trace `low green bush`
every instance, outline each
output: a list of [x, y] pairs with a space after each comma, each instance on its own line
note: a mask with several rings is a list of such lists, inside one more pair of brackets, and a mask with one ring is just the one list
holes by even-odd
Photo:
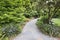
[[36, 18], [40, 17], [40, 13], [37, 13], [37, 11], [33, 11], [26, 13], [23, 15], [27, 18], [33, 18], [31, 17]]
[[19, 27], [18, 23], [9, 23], [7, 24], [2, 24], [1, 28], [0, 29], [0, 36], [1, 40], [4, 40], [4, 38], [8, 37], [8, 38], [12, 36], [16, 35], [21, 32], [22, 29], [21, 24]]
[[37, 20], [37, 23], [36, 23], [40, 31], [44, 34], [54, 37], [60, 37], [60, 26], [56, 25], [53, 21], [52, 24], [47, 24], [42, 21], [46, 19], [41, 20], [43, 19], [41, 18]]

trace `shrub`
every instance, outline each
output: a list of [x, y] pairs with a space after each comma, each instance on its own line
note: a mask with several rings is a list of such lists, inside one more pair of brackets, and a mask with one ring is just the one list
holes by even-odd
[[19, 33], [20, 33], [22, 28], [19, 27], [21, 26], [19, 26], [15, 23], [11, 23], [7, 24], [2, 24], [2, 26], [0, 32], [3, 32], [1, 33], [0, 34], [1, 34], [0, 37], [0, 38], [4, 39], [5, 37], [9, 37], [13, 36], [13, 33], [15, 35]]
[[41, 18], [39, 19], [38, 19], [37, 23], [36, 23], [40, 31], [45, 34], [53, 37], [60, 37], [60, 26], [56, 25], [55, 23], [51, 24], [44, 23], [43, 20], [46, 20]]
[[40, 13], [37, 13], [37, 11], [33, 11], [26, 13], [23, 15], [27, 18], [33, 18], [31, 17], [36, 18], [40, 17]]
[[[7, 37], [11, 36], [15, 34], [17, 34], [21, 32], [21, 27], [22, 29], [21, 25], [21, 23], [22, 25], [25, 20], [25, 17], [23, 15], [26, 9], [25, 6], [29, 5], [29, 0], [0, 0], [0, 39], [3, 40], [7, 39], [4, 37]], [[18, 24], [20, 25], [17, 25]], [[6, 39], [4, 39], [4, 38], [5, 38]]]

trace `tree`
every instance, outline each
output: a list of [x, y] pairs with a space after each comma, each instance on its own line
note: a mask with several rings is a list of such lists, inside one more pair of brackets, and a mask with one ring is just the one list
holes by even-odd
[[38, 3], [40, 7], [37, 7], [41, 9], [39, 9], [42, 14], [43, 12], [42, 16], [47, 16], [47, 18], [45, 22], [49, 24], [49, 23], [54, 16], [54, 15], [59, 14], [57, 12], [59, 11], [60, 7], [60, 1], [58, 0], [39, 0]]

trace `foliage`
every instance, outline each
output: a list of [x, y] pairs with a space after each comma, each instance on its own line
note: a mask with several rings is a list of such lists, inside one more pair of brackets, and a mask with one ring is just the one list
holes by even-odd
[[[37, 22], [39, 24], [39, 27], [42, 24], [43, 25], [44, 23], [48, 24], [49, 27], [49, 24], [52, 24], [50, 22], [53, 17], [56, 17], [57, 18], [57, 17], [60, 17], [59, 13], [60, 13], [60, 1], [59, 0], [0, 0], [0, 37], [2, 40], [8, 39], [9, 36], [13, 35], [13, 34], [16, 34], [21, 32], [21, 29], [22, 27], [21, 27], [21, 24], [23, 24], [25, 20], [25, 18], [31, 18], [31, 17], [37, 18], [37, 17], [43, 16], [41, 17], [41, 20], [39, 20], [40, 22]], [[19, 24], [19, 25], [16, 25]], [[8, 34], [10, 34], [8, 35]], [[47, 26], [47, 25], [46, 26]], [[20, 27], [19, 26], [20, 26]], [[8, 31], [7, 31], [8, 30]], [[10, 33], [11, 32], [11, 33]], [[6, 37], [6, 38], [5, 37]], [[5, 38], [5, 39], [4, 38]]]
[[36, 12], [38, 11], [34, 11], [33, 9], [33, 11], [26, 13], [23, 15], [27, 18], [32, 18], [32, 17], [36, 18], [40, 17], [40, 14]]
[[[45, 34], [50, 36], [51, 38], [51, 36], [54, 37], [60, 37], [60, 26], [56, 25], [58, 23], [56, 23], [52, 21], [54, 23], [52, 24], [47, 24], [42, 21], [42, 19], [38, 19], [37, 24], [37, 25], [41, 32]], [[53, 20], [55, 20], [54, 18]], [[44, 19], [43, 18], [43, 20], [44, 20]]]
[[[30, 0], [30, 5], [26, 7], [26, 9], [27, 11], [26, 11], [25, 16], [27, 17], [27, 16], [32, 17], [32, 16], [35, 17], [37, 15], [37, 17], [41, 16], [41, 15], [45, 15], [48, 14], [49, 17], [51, 19], [52, 17], [56, 17], [57, 18], [57, 17], [60, 17], [59, 12], [60, 12], [60, 5], [59, 5], [60, 4], [60, 1], [59, 0], [34, 0], [32, 1], [32, 0]], [[32, 13], [36, 11], [36, 13]], [[35, 14], [35, 16], [33, 14]], [[57, 10], [59, 10], [57, 11]], [[36, 13], [38, 13], [36, 14]]]
[[23, 15], [28, 18], [34, 17], [35, 18], [41, 17], [40, 16], [40, 12], [37, 11], [40, 11], [35, 9], [37, 9], [36, 5], [37, 7], [38, 2], [35, 2], [35, 0], [33, 1], [34, 0], [30, 0], [30, 5], [26, 7], [26, 13]]
[[[23, 13], [25, 9], [26, 8], [22, 7], [22, 5], [20, 2], [19, 0], [16, 1], [16, 0], [15, 1], [15, 2], [12, 0], [4, 0], [0, 2], [0, 20], [1, 22], [0, 23], [4, 23], [7, 22], [8, 23], [14, 21], [15, 22], [19, 22], [19, 20], [23, 20], [24, 17], [22, 17]], [[18, 4], [19, 4], [18, 6], [17, 4]], [[20, 3], [21, 5], [20, 7], [20, 5]], [[3, 5], [2, 6], [2, 4], [3, 4]], [[17, 15], [17, 13], [18, 13], [18, 14]]]
[[10, 23], [8, 24], [2, 24], [2, 26], [0, 30], [0, 36], [1, 40], [4, 40], [4, 38], [8, 37], [8, 38], [12, 36], [16, 35], [21, 32], [22, 29], [21, 24], [19, 27], [18, 23]]
[[40, 15], [44, 14], [44, 15], [48, 14], [49, 18], [54, 17], [59, 17], [60, 15], [59, 14], [60, 10], [60, 6], [59, 3], [60, 5], [60, 0], [34, 0], [33, 2], [37, 3], [36, 4], [36, 6], [34, 6], [36, 11], [39, 13], [40, 13]]
[[38, 18], [37, 24], [38, 28], [43, 32], [46, 34], [47, 34], [54, 37], [60, 37], [60, 26], [59, 26], [56, 24], [54, 24], [58, 22], [53, 22], [51, 21], [54, 16], [56, 18], [60, 16], [59, 14], [60, 12], [60, 0], [38, 0], [40, 1], [36, 1], [39, 2], [40, 6], [40, 8], [39, 6], [41, 14], [42, 18], [41, 16], [39, 20]]
[[[7, 40], [9, 36], [9, 37], [12, 36], [12, 35], [20, 33], [22, 28], [21, 26], [21, 24], [23, 24], [25, 20], [25, 17], [23, 15], [25, 12], [26, 9], [25, 7], [28, 6], [30, 3], [29, 3], [29, 0], [0, 0], [0, 38], [1, 40], [5, 40], [6, 39]], [[18, 23], [19, 25], [17, 25]], [[7, 38], [7, 39], [6, 38]]]

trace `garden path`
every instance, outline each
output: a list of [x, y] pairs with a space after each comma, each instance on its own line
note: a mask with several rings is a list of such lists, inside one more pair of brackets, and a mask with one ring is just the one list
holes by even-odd
[[14, 40], [57, 40], [57, 39], [47, 36], [41, 33], [38, 29], [36, 25], [36, 23], [37, 19], [35, 19], [30, 21], [29, 21], [25, 26], [22, 31], [22, 33], [17, 36]]

